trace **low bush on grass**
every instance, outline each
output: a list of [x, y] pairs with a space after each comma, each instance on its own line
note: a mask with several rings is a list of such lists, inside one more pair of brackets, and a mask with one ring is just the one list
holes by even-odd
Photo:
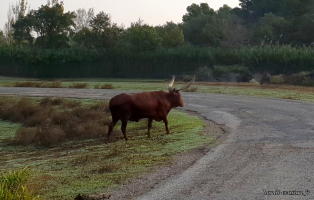
[[18, 144], [28, 145], [31, 144], [49, 146], [56, 143], [76, 139], [84, 139], [97, 138], [104, 135], [106, 132], [107, 126], [110, 122], [110, 115], [107, 103], [101, 102], [90, 105], [83, 105], [75, 100], [46, 98], [41, 100], [35, 101], [29, 98], [13, 99], [9, 101], [5, 98], [0, 98], [0, 119], [22, 123], [23, 127], [18, 132], [14, 142]]
[[69, 84], [68, 88], [82, 88], [80, 89], [85, 88], [89, 88], [89, 84], [87, 83], [74, 83], [70, 85]]
[[29, 177], [29, 169], [25, 168], [21, 170], [17, 170], [9, 171], [1, 175], [0, 176], [0, 199], [3, 200], [31, 200], [42, 199], [38, 196], [35, 196], [32, 191], [29, 191], [26, 185], [26, 183]]
[[190, 82], [193, 78], [193, 76], [184, 76], [182, 79], [183, 82]]
[[283, 76], [284, 75], [276, 75], [272, 77], [271, 78], [271, 84], [285, 84], [285, 80]]
[[103, 84], [105, 85], [101, 86], [101, 89], [113, 89], [113, 88], [112, 84]]
[[42, 81], [44, 82], [33, 82], [29, 81], [27, 82], [15, 82], [13, 85], [13, 87], [29, 87], [46, 88], [62, 88], [62, 82], [58, 81], [50, 82]]
[[247, 75], [245, 76], [250, 76], [252, 75], [248, 67], [241, 66], [235, 65], [233, 66], [215, 66], [213, 71], [212, 71], [214, 78], [220, 78], [224, 81], [235, 81], [236, 79], [236, 74], [240, 74], [242, 76]]

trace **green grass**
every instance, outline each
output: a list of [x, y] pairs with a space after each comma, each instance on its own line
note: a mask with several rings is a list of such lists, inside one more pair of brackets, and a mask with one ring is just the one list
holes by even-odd
[[3, 200], [37, 200], [42, 199], [38, 196], [34, 195], [32, 191], [31, 191], [27, 188], [26, 184], [29, 178], [29, 173], [30, 175], [28, 168], [23, 168], [25, 169], [14, 170], [10, 170], [3, 174], [0, 173], [0, 199]]
[[[116, 185], [120, 184], [144, 171], [148, 170], [152, 167], [167, 162], [171, 162], [172, 156], [178, 153], [188, 151], [197, 147], [206, 145], [214, 141], [214, 137], [203, 134], [204, 122], [198, 118], [179, 111], [174, 110], [168, 115], [169, 127], [172, 132], [170, 135], [165, 134], [165, 130], [164, 123], [154, 121], [151, 133], [153, 138], [149, 140], [146, 134], [147, 130], [147, 120], [142, 120], [138, 123], [129, 123], [127, 129], [129, 140], [127, 146], [123, 139], [123, 135], [120, 130], [121, 123], [116, 124], [112, 137], [116, 137], [120, 138], [117, 142], [105, 144], [104, 142], [94, 139], [66, 142], [52, 148], [37, 148], [30, 146], [10, 146], [0, 141], [0, 172], [3, 172], [14, 169], [20, 169], [26, 166], [33, 172], [27, 185], [30, 190], [39, 195], [45, 199], [72, 199], [78, 194], [94, 194], [108, 192]], [[11, 138], [19, 127], [19, 125], [1, 121], [0, 126], [0, 130], [7, 130], [2, 139]], [[93, 101], [87, 100], [82, 100], [83, 105]]]
[[9, 139], [14, 138], [16, 132], [21, 126], [21, 125], [16, 123], [12, 123], [8, 121], [4, 121], [0, 120], [0, 143], [2, 140], [6, 140]]

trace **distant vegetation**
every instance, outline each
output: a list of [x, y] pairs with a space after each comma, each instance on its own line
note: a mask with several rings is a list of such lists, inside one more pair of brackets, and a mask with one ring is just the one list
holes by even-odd
[[[27, 1], [23, 0], [8, 9], [8, 21], [4, 30], [0, 32], [0, 75], [27, 77], [50, 78], [83, 77], [157, 78], [167, 78], [173, 74], [194, 74], [205, 68], [216, 70], [220, 67], [237, 66], [242, 74], [241, 69], [247, 68], [250, 73], [258, 73], [268, 70], [272, 75], [297, 73], [301, 71], [311, 71], [314, 64], [314, 52], [313, 48], [314, 36], [314, 20], [313, 13], [314, 1], [292, 1], [240, 0], [240, 7], [232, 8], [225, 5], [216, 11], [209, 7], [207, 3], [193, 4], [187, 7], [187, 13], [182, 16], [183, 23], [166, 22], [163, 26], [151, 26], [140, 20], [131, 24], [129, 28], [121, 27], [111, 21], [110, 15], [102, 11], [95, 15], [94, 9], [81, 9], [71, 12], [64, 12], [64, 4], [57, 0], [53, 0], [35, 10], [28, 11]], [[213, 78], [217, 78], [213, 71]]]

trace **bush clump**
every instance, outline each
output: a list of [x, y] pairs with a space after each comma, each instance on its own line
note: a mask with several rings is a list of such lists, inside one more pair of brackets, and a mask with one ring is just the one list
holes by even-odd
[[235, 81], [238, 73], [241, 76], [249, 76], [251, 77], [252, 75], [248, 67], [247, 67], [235, 65], [233, 66], [214, 66], [213, 74], [214, 78], [218, 78], [223, 81]]
[[68, 88], [75, 88], [80, 89], [89, 88], [89, 84], [87, 83], [74, 83], [70, 85], [69, 84]]
[[190, 82], [193, 78], [193, 76], [183, 76], [182, 81], [185, 82]]
[[113, 88], [112, 84], [103, 84], [105, 85], [101, 86], [101, 89], [113, 89]]
[[35, 82], [29, 81], [27, 82], [15, 82], [13, 85], [13, 87], [28, 87], [45, 88], [62, 88], [63, 86], [62, 87], [62, 82], [58, 81], [49, 82], [45, 81], [41, 82]]
[[300, 72], [296, 74], [293, 74], [286, 79], [286, 83], [293, 85], [303, 85], [305, 86], [312, 85], [314, 74], [314, 72], [302, 71], [304, 72]]
[[276, 75], [272, 77], [271, 80], [271, 84], [285, 84], [286, 82], [283, 75]]
[[29, 178], [29, 169], [25, 168], [21, 170], [17, 170], [9, 171], [5, 173], [0, 175], [0, 199], [3, 200], [36, 200], [42, 199], [38, 196], [34, 195], [34, 193], [27, 188], [26, 184]]
[[32, 144], [37, 145], [48, 146], [62, 142], [77, 139], [85, 139], [98, 138], [106, 134], [106, 127], [110, 122], [110, 113], [108, 103], [102, 102], [89, 105], [83, 105], [79, 102], [72, 100], [56, 98], [46, 98], [36, 101], [29, 98], [13, 99], [8, 100], [7, 98], [0, 98], [0, 119], [8, 120], [21, 123], [23, 124], [16, 137], [13, 142], [17, 144], [27, 145]]
[[213, 79], [213, 74], [211, 69], [207, 67], [200, 67], [202, 68], [198, 68], [195, 73], [196, 77], [196, 80], [203, 81], [212, 81]]

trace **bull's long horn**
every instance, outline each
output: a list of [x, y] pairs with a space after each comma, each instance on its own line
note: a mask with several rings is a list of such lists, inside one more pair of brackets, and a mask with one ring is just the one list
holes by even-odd
[[173, 89], [172, 87], [175, 79], [175, 76], [173, 76], [172, 79], [169, 84], [168, 89], [170, 91], [174, 90]]
[[195, 75], [192, 80], [189, 82], [191, 83], [189, 83], [185, 86], [181, 87], [178, 91], [187, 89], [193, 84], [195, 80]]

